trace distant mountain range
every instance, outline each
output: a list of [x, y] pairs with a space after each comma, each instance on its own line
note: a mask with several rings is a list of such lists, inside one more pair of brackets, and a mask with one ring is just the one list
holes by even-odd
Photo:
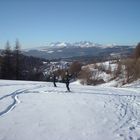
[[24, 51], [24, 53], [25, 55], [39, 57], [47, 59], [54, 59], [65, 58], [82, 57], [92, 57], [105, 56], [103, 57], [109, 56], [107, 57], [112, 56], [122, 55], [125, 56], [130, 55], [133, 51], [135, 47], [136, 46], [118, 45], [114, 44], [108, 45], [104, 45], [91, 42], [87, 41], [82, 41], [80, 42], [71, 43], [63, 42], [58, 42], [50, 43], [45, 46], [39, 47], [35, 49], [32, 49]]
[[103, 47], [101, 48], [108, 47], [112, 47], [116, 45], [116, 44], [103, 45], [98, 43], [94, 43], [89, 41], [82, 41], [78, 42], [71, 43], [65, 42], [52, 42], [46, 45], [46, 47], [53, 47], [57, 48], [70, 47], [79, 47], [84, 48], [87, 47], [85, 48], [94, 47]]

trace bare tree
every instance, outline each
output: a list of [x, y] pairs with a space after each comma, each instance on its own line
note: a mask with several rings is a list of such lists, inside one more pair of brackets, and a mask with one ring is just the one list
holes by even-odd
[[78, 78], [82, 81], [80, 82], [84, 85], [85, 84], [91, 84], [92, 82], [92, 74], [89, 68], [87, 67], [85, 68], [83, 68], [80, 72]]
[[80, 72], [82, 64], [80, 62], [76, 61], [72, 63], [69, 69], [69, 72], [74, 76], [72, 77], [77, 78], [79, 72]]
[[140, 58], [140, 43], [138, 43], [135, 49], [134, 54], [134, 55], [136, 59]]
[[92, 70], [88, 67], [83, 68], [80, 72], [79, 77], [79, 79], [80, 79], [82, 84], [93, 85], [95, 85], [99, 84], [104, 83], [104, 81], [102, 78], [101, 80], [99, 76], [100, 72], [98, 69], [94, 69]]

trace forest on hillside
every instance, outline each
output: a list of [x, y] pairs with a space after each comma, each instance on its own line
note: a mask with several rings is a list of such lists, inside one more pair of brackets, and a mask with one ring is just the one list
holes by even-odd
[[65, 76], [65, 72], [68, 71], [72, 77], [72, 81], [79, 79], [84, 82], [83, 83], [90, 85], [95, 85], [107, 82], [102, 79], [99, 78], [99, 75], [100, 71], [105, 72], [108, 74], [113, 75], [111, 79], [110, 80], [116, 79], [120, 79], [124, 78], [123, 80], [124, 84], [129, 83], [140, 78], [140, 43], [138, 43], [136, 47], [134, 53], [133, 51], [131, 57], [120, 59], [122, 58], [117, 58], [115, 61], [117, 68], [113, 71], [112, 72], [109, 66], [107, 70], [103, 64], [99, 65], [98, 66], [96, 61], [91, 64], [95, 65], [93, 67], [94, 70], [91, 70], [88, 63], [84, 64], [83, 62], [77, 61], [73, 61], [70, 63], [66, 64], [66, 66], [61, 68], [59, 62], [57, 67], [56, 68], [55, 63], [51, 63], [50, 60], [23, 55], [21, 50], [21, 46], [18, 40], [15, 43], [15, 47], [12, 49], [9, 42], [7, 41], [4, 51], [3, 49], [0, 56], [0, 79], [21, 80], [45, 81], [52, 81], [52, 74], [55, 74], [57, 78], [57, 81], [62, 82], [64, 81]]
[[19, 80], [43, 80], [41, 79], [43, 75], [41, 68], [43, 65], [43, 61], [47, 61], [45, 60], [40, 58], [36, 58], [31, 56], [27, 56], [23, 55], [21, 51], [21, 47], [19, 41], [17, 40], [15, 44], [15, 46], [12, 50], [8, 40], [7, 42], [4, 50], [2, 50], [0, 58], [0, 78], [2, 79]]

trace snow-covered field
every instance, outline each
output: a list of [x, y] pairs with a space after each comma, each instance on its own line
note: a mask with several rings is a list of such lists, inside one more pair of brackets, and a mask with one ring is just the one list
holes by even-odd
[[70, 85], [72, 92], [66, 92], [65, 84], [57, 83], [58, 87], [54, 88], [52, 83], [38, 82], [12, 81], [0, 80], [0, 140], [140, 140], [140, 84], [137, 84], [137, 86], [129, 86], [122, 88], [107, 87], [99, 86], [95, 87], [91, 86], [82, 86], [75, 83]]

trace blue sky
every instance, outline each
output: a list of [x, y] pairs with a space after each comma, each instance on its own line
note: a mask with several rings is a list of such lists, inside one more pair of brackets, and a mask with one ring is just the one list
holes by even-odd
[[44, 45], [49, 42], [62, 41], [70, 42], [81, 41], [92, 41], [97, 43], [106, 44], [116, 43], [119, 44], [137, 44], [140, 40], [139, 35], [140, 37], [140, 0], [0, 0], [0, 48], [4, 48], [4, 44], [8, 39], [12, 46], [17, 38], [18, 38], [21, 44], [22, 44], [22, 48], [35, 47]]

